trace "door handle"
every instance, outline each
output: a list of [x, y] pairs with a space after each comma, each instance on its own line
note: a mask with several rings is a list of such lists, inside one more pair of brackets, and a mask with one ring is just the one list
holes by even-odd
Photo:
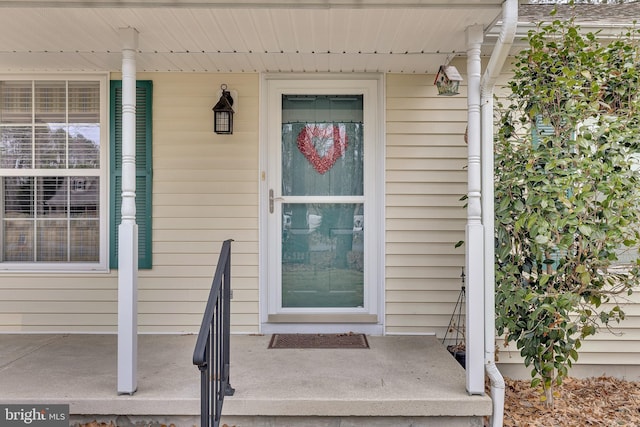
[[274, 203], [276, 200], [280, 201], [285, 200], [281, 197], [275, 197], [274, 195], [274, 191], [275, 190], [271, 189], [269, 191], [269, 211], [270, 213], [274, 213]]

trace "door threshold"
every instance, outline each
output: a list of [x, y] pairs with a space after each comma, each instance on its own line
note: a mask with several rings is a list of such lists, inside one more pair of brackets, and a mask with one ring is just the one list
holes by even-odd
[[281, 333], [346, 333], [350, 332], [376, 336], [384, 335], [384, 328], [382, 324], [350, 323], [263, 323], [261, 326], [261, 333], [266, 335], [270, 334]]
[[270, 314], [268, 317], [268, 323], [378, 323], [378, 316], [374, 314], [358, 313], [345, 313], [341, 314], [327, 313], [287, 313], [283, 314]]

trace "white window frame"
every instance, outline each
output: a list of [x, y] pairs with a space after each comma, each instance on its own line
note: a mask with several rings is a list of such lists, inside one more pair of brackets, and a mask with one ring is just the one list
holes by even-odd
[[[109, 125], [109, 76], [105, 73], [70, 73], [68, 74], [0, 74], [0, 81], [97, 81], [100, 85], [100, 167], [96, 169], [54, 169], [55, 175], [62, 176], [77, 176], [80, 171], [83, 176], [96, 176], [100, 178], [99, 199], [99, 260], [95, 262], [12, 262], [0, 261], [0, 273], [43, 273], [50, 272], [69, 273], [108, 272], [108, 258], [109, 239], [108, 226], [109, 220], [108, 197], [109, 165], [108, 161]], [[52, 169], [32, 169], [27, 170], [9, 169], [0, 169], [0, 177], [25, 175], [26, 176], [51, 176]], [[0, 227], [0, 244], [4, 245], [3, 227]], [[4, 201], [4, 191], [0, 199], [0, 209]]]

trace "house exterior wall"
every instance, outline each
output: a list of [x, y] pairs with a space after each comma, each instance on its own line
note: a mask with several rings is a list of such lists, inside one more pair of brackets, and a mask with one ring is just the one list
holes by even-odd
[[443, 97], [438, 95], [433, 83], [434, 76], [392, 74], [387, 76], [386, 107], [386, 285], [386, 329], [388, 333], [434, 333], [443, 337], [461, 287], [460, 275], [464, 264], [464, 247], [455, 248], [455, 242], [464, 239], [466, 212], [463, 201], [458, 200], [467, 192], [467, 173], [465, 168], [467, 152], [464, 137], [466, 122], [466, 88], [462, 87], [462, 96]]
[[[153, 232], [154, 266], [152, 271], [140, 271], [140, 330], [144, 332], [191, 332], [198, 331], [222, 240], [233, 238], [232, 252], [234, 296], [232, 314], [234, 332], [258, 332], [258, 148], [259, 74], [188, 74], [162, 73], [148, 75], [139, 74], [137, 79], [152, 79], [154, 83], [154, 120], [153, 155], [154, 159]], [[218, 98], [218, 91], [222, 83], [238, 93], [233, 135], [216, 135], [213, 131], [213, 106]]]
[[[234, 297], [232, 304], [233, 333], [259, 333], [258, 245], [259, 171], [259, 74], [137, 73], [138, 80], [153, 80], [153, 269], [139, 272], [139, 331], [143, 333], [192, 333], [198, 330], [221, 242], [232, 237], [232, 266]], [[386, 81], [385, 287], [385, 331], [389, 334], [444, 334], [461, 287], [461, 269], [464, 264], [464, 247], [454, 248], [456, 242], [464, 239], [466, 212], [460, 197], [467, 192], [465, 128], [467, 115], [464, 84], [458, 97], [437, 97], [432, 75], [387, 74]], [[0, 332], [116, 332], [117, 315], [117, 271], [108, 273], [50, 274], [1, 273], [0, 280]], [[620, 336], [604, 332], [586, 341], [579, 360], [584, 364], [629, 366], [636, 364], [640, 354], [640, 297], [634, 295], [626, 308], [627, 318], [619, 327]], [[214, 135], [211, 110], [222, 82], [239, 95], [233, 136]], [[522, 363], [515, 348], [502, 348], [498, 339], [500, 364], [516, 366]], [[464, 74], [464, 64], [455, 64]], [[509, 78], [505, 73], [501, 85]]]
[[[605, 327], [595, 335], [584, 340], [580, 349], [578, 361], [571, 370], [570, 374], [577, 377], [607, 375], [622, 377], [636, 381], [640, 380], [640, 288], [631, 297], [623, 296], [620, 299], [629, 301], [621, 305], [627, 317], [619, 324], [614, 326], [610, 332]], [[496, 340], [497, 350], [497, 360], [501, 371], [511, 378], [517, 378], [530, 379], [530, 369], [524, 367], [522, 358], [519, 351], [513, 343], [505, 347], [503, 338], [497, 336]]]
[[[232, 247], [234, 300], [233, 305], [234, 332], [258, 332], [258, 112], [259, 74], [215, 74], [137, 73], [138, 80], [153, 80], [153, 269], [139, 271], [139, 332], [198, 332], [222, 240], [231, 238], [235, 240]], [[117, 270], [106, 274], [24, 274], [3, 273], [0, 277], [0, 332], [115, 332], [117, 328]], [[213, 108], [222, 82], [239, 95], [233, 135], [225, 136], [213, 134]], [[114, 74], [111, 79], [120, 79], [120, 75]]]
[[[232, 318], [235, 333], [258, 333], [258, 178], [259, 74], [212, 74], [138, 73], [137, 79], [153, 81], [153, 269], [139, 271], [139, 332], [193, 332], [198, 330], [221, 240], [232, 238], [233, 287]], [[466, 101], [464, 97], [437, 97], [432, 76], [391, 74], [387, 76], [386, 219], [386, 332], [391, 333], [443, 333], [459, 292], [461, 267], [464, 263], [464, 248], [453, 248], [456, 241], [463, 239], [465, 212], [459, 199], [466, 190], [466, 148], [463, 140], [466, 118]], [[4, 275], [0, 285], [0, 323], [3, 331], [76, 332], [115, 332], [117, 319], [117, 271], [106, 274], [58, 274], [47, 277], [23, 274]], [[219, 136], [212, 132], [212, 107], [222, 82], [239, 94], [233, 136]]]

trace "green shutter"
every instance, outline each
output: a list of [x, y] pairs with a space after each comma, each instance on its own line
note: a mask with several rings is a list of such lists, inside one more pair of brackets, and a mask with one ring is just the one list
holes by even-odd
[[541, 137], [549, 136], [553, 136], [555, 134], [554, 129], [552, 125], [544, 122], [542, 115], [537, 115], [535, 123], [532, 127], [532, 144], [534, 148], [537, 148], [540, 142]]
[[[136, 88], [136, 221], [138, 225], [138, 268], [143, 269], [152, 269], [152, 129], [152, 81], [137, 81]], [[110, 268], [118, 268], [118, 227], [121, 221], [122, 147], [122, 81], [111, 81], [110, 94], [110, 240]]]
[[[538, 148], [541, 138], [555, 135], [555, 129], [549, 122], [545, 123], [542, 115], [538, 114], [532, 129], [532, 144], [534, 148]], [[558, 268], [560, 260], [567, 256], [567, 250], [559, 250], [555, 246], [549, 255], [549, 259], [553, 260], [552, 267], [554, 271]], [[570, 197], [572, 193], [572, 189], [570, 187], [567, 191], [567, 197]]]

